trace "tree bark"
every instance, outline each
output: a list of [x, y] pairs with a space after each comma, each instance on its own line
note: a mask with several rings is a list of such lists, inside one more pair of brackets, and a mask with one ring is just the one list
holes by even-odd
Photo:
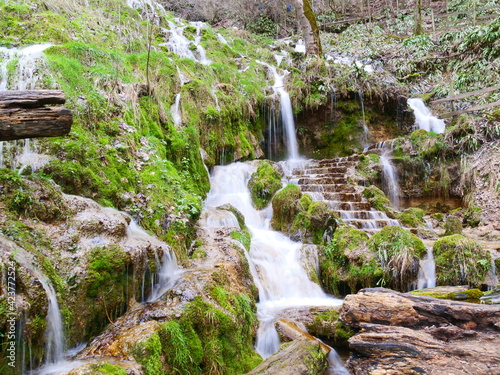
[[71, 128], [72, 120], [72, 111], [59, 107], [43, 107], [41, 108], [0, 108], [0, 141], [28, 138], [46, 137], [63, 136], [68, 134]]
[[60, 90], [33, 90], [31, 91], [27, 90], [23, 91], [11, 90], [0, 91], [0, 107], [20, 107], [27, 108], [40, 107], [47, 104], [64, 104], [66, 100], [64, 92]]
[[303, 34], [304, 41], [306, 46], [306, 55], [313, 55], [322, 56], [323, 52], [319, 35], [319, 29], [317, 24], [316, 17], [313, 11], [309, 0], [295, 0], [295, 5], [296, 5], [298, 21]]

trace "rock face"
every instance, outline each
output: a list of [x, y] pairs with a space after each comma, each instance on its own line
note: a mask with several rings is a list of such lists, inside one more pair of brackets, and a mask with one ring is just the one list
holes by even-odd
[[328, 363], [326, 355], [316, 341], [305, 338], [301, 338], [294, 341], [290, 344], [284, 344], [280, 350], [247, 374], [248, 375], [319, 375], [327, 369]]
[[438, 300], [430, 297], [413, 296], [381, 288], [361, 290], [358, 294], [347, 296], [340, 313], [340, 320], [351, 327], [362, 330], [348, 341], [353, 352], [347, 364], [349, 370], [356, 375], [371, 374], [500, 374], [500, 354], [497, 349], [500, 345], [500, 307], [459, 302]]

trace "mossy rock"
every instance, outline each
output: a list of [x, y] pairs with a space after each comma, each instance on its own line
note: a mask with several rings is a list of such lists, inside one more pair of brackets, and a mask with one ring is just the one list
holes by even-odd
[[449, 215], [446, 219], [445, 224], [445, 236], [449, 236], [457, 234], [462, 234], [462, 221], [458, 217], [453, 215]]
[[372, 287], [376, 286], [377, 282], [383, 274], [382, 270], [376, 259], [376, 254], [366, 246], [369, 238], [366, 232], [350, 227], [339, 227], [335, 233], [332, 240], [328, 245], [321, 247], [320, 270], [322, 284], [325, 290], [333, 294], [346, 294], [349, 292], [354, 293], [362, 287]]
[[397, 213], [392, 206], [390, 201], [382, 190], [373, 185], [364, 189], [363, 194], [364, 196], [370, 203], [375, 209], [386, 213], [390, 218], [396, 218]]
[[418, 275], [419, 265], [419, 260], [425, 255], [427, 251], [421, 239], [420, 239], [409, 231], [399, 226], [386, 226], [379, 232], [374, 234], [368, 242], [368, 247], [377, 253], [377, 257], [383, 270], [384, 276], [383, 281], [390, 287], [396, 290], [405, 291], [408, 285], [414, 281]]
[[313, 321], [307, 327], [308, 332], [316, 337], [325, 338], [333, 342], [329, 344], [337, 347], [348, 347], [348, 339], [354, 335], [355, 331], [338, 320], [339, 315], [339, 311], [332, 308], [329, 310], [315, 316]]
[[490, 253], [484, 250], [479, 243], [460, 234], [453, 235], [444, 237], [435, 242], [433, 249], [436, 266], [436, 274], [439, 285], [468, 285], [478, 287], [482, 284], [491, 266], [491, 257]]
[[422, 209], [418, 208], [408, 208], [398, 215], [397, 218], [402, 224], [408, 227], [412, 227], [414, 228], [419, 227], [425, 225], [425, 223], [423, 219], [424, 215], [424, 211]]
[[256, 172], [253, 173], [248, 183], [254, 205], [257, 209], [261, 209], [267, 206], [276, 192], [282, 187], [281, 178], [280, 173], [268, 163], [264, 162], [259, 165]]
[[438, 287], [415, 290], [410, 292], [410, 294], [421, 296], [426, 296], [435, 298], [439, 299], [458, 300], [476, 301], [483, 296], [484, 293], [478, 289], [470, 289], [466, 286], [438, 286]]
[[330, 209], [327, 203], [322, 201], [313, 201], [308, 194], [303, 194], [300, 201], [299, 207], [300, 211], [296, 219], [293, 224], [293, 228], [297, 231], [304, 229], [312, 242], [318, 244], [322, 244], [325, 240], [325, 238], [331, 238], [335, 231], [339, 217], [339, 215]]
[[275, 194], [272, 200], [273, 210], [273, 216], [271, 222], [272, 227], [276, 230], [289, 233], [292, 227], [292, 225], [300, 211], [300, 202], [302, 195], [300, 188], [297, 185], [289, 184]]

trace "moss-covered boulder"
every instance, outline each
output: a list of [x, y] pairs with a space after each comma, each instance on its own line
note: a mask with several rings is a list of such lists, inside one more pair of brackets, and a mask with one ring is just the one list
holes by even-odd
[[296, 185], [292, 184], [288, 184], [272, 198], [273, 210], [273, 216], [271, 222], [272, 227], [276, 230], [281, 231], [285, 233], [289, 233], [297, 216], [300, 211], [300, 202], [302, 195], [300, 188]]
[[372, 185], [364, 189], [363, 194], [364, 196], [370, 203], [375, 209], [386, 213], [390, 218], [396, 218], [397, 213], [392, 206], [390, 201], [382, 190], [373, 185]]
[[313, 322], [307, 325], [308, 332], [313, 335], [322, 339], [325, 338], [336, 347], [348, 347], [348, 339], [354, 335], [355, 331], [338, 320], [339, 316], [339, 311], [336, 309], [330, 309], [315, 316]]
[[479, 287], [484, 281], [486, 275], [491, 266], [491, 257], [490, 253], [484, 250], [479, 243], [460, 234], [453, 235], [444, 237], [435, 242], [433, 249], [436, 267], [436, 276], [439, 285], [467, 285]]
[[368, 247], [377, 254], [377, 258], [383, 270], [383, 282], [393, 289], [403, 291], [415, 280], [418, 274], [419, 266], [419, 260], [425, 255], [427, 251], [422, 241], [416, 236], [409, 231], [399, 226], [386, 226], [379, 232], [373, 235], [368, 242]]
[[281, 178], [280, 174], [271, 164], [264, 162], [258, 166], [257, 171], [253, 173], [248, 183], [254, 205], [257, 209], [261, 209], [267, 206], [276, 192], [282, 187]]
[[425, 225], [424, 218], [423, 220], [424, 215], [424, 211], [419, 208], [408, 208], [398, 215], [397, 218], [402, 224], [408, 227], [412, 227], [414, 228], [419, 227]]
[[376, 259], [376, 253], [367, 247], [367, 243], [369, 238], [366, 232], [350, 227], [342, 227], [337, 229], [331, 242], [321, 248], [320, 272], [322, 284], [325, 290], [333, 294], [343, 294], [354, 293], [362, 287], [366, 287], [375, 286], [382, 275], [382, 270]]
[[334, 211], [330, 210], [327, 204], [321, 201], [313, 201], [310, 195], [302, 193], [297, 185], [289, 184], [277, 193], [272, 200], [273, 206], [273, 216], [271, 222], [272, 227], [289, 235], [294, 238], [300, 239], [305, 242], [312, 242], [317, 244], [321, 244], [329, 237], [333, 236], [339, 217]]
[[449, 236], [457, 234], [462, 234], [462, 221], [458, 217], [453, 215], [449, 215], [446, 219], [445, 224], [445, 236]]

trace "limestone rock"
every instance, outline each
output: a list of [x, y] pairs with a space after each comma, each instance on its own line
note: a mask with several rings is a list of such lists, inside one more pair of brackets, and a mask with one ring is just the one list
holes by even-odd
[[312, 341], [306, 338], [301, 338], [294, 341], [290, 344], [284, 344], [279, 351], [270, 357], [246, 375], [321, 375], [327, 369], [328, 363], [326, 355], [316, 341]]
[[445, 236], [447, 236], [457, 234], [462, 234], [462, 223], [460, 219], [456, 216], [452, 215], [450, 215], [446, 218], [445, 227]]
[[339, 318], [346, 324], [361, 331], [348, 341], [353, 352], [347, 364], [348, 369], [355, 375], [369, 374], [500, 374], [500, 354], [497, 349], [500, 344], [500, 306], [483, 305], [461, 302], [440, 300], [430, 297], [414, 296], [380, 288], [362, 290], [356, 295], [346, 296]]

